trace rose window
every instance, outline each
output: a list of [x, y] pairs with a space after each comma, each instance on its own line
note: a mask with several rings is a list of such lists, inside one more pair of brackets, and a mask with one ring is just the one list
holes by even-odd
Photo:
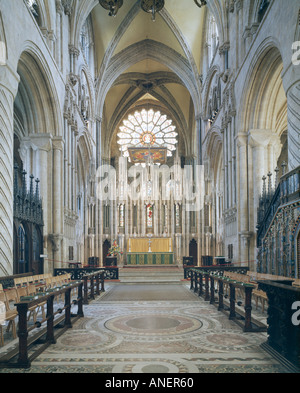
[[136, 111], [133, 115], [129, 115], [127, 119], [123, 121], [123, 125], [119, 127], [118, 140], [119, 148], [125, 158], [126, 156], [130, 161], [128, 148], [134, 147], [139, 148], [167, 148], [167, 157], [171, 157], [176, 150], [177, 138], [178, 134], [176, 131], [176, 126], [172, 125], [172, 120], [168, 118], [159, 111], [149, 110], [144, 109], [141, 111]]

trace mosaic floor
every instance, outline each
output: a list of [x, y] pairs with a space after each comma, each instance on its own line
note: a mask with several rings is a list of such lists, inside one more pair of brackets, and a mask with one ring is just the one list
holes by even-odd
[[190, 291], [186, 284], [171, 285], [133, 285], [115, 284], [106, 288], [106, 293], [83, 308], [85, 316], [76, 322], [70, 330], [65, 333], [33, 362], [30, 370], [0, 370], [0, 372], [21, 373], [168, 373], [282, 373], [288, 372], [279, 363], [261, 348], [260, 344], [266, 341], [266, 333], [243, 333], [241, 329], [225, 315]]

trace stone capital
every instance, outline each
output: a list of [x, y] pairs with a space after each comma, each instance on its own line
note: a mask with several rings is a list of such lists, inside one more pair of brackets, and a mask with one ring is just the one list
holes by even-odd
[[60, 250], [62, 239], [63, 241], [63, 235], [61, 234], [49, 234], [48, 237], [52, 244], [52, 248], [54, 252], [56, 252]]
[[202, 118], [202, 115], [203, 114], [199, 113], [195, 115], [195, 120], [196, 122], [200, 122]]
[[237, 0], [236, 3], [236, 11], [239, 12], [242, 8], [242, 0]]
[[236, 142], [238, 147], [246, 147], [247, 145], [247, 139], [248, 137], [246, 133], [238, 133], [236, 137]]
[[242, 241], [243, 241], [245, 247], [249, 246], [250, 239], [253, 237], [253, 232], [247, 231], [243, 231], [239, 233], [240, 236]]
[[41, 133], [39, 134], [30, 134], [28, 139], [30, 142], [31, 146], [33, 149], [34, 150], [40, 150], [48, 152], [51, 150], [52, 146], [52, 136], [51, 134]]
[[56, 0], [56, 12], [61, 15], [63, 14], [64, 10], [63, 6], [61, 2], [61, 0]]
[[251, 37], [251, 29], [248, 25], [247, 27], [245, 27], [243, 35], [243, 38], [246, 39], [250, 37]]
[[23, 137], [21, 141], [20, 142], [20, 146], [18, 150], [20, 157], [24, 164], [25, 161], [26, 163], [26, 158], [28, 150], [29, 149], [33, 146], [32, 145], [30, 139], [31, 138], [26, 137], [24, 139]]
[[58, 136], [54, 137], [53, 136], [52, 143], [53, 150], [58, 150], [62, 151], [64, 146], [64, 141], [62, 137]]
[[266, 147], [270, 144], [276, 144], [280, 143], [280, 140], [278, 135], [276, 134], [271, 130], [255, 129], [253, 129], [248, 131], [248, 144], [253, 148], [261, 147], [265, 148]]

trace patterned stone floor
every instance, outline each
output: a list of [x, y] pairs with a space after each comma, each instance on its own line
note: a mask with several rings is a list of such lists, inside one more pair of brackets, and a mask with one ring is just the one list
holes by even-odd
[[153, 373], [157, 374], [182, 373], [286, 373], [286, 369], [260, 347], [260, 344], [266, 341], [266, 333], [246, 333], [225, 315], [190, 291], [186, 284], [171, 285], [137, 285], [115, 284], [106, 288], [106, 293], [83, 308], [85, 316], [76, 322], [70, 330], [65, 333], [33, 362], [30, 370], [0, 370], [0, 372], [15, 373], [101, 373], [105, 374], [126, 373]]

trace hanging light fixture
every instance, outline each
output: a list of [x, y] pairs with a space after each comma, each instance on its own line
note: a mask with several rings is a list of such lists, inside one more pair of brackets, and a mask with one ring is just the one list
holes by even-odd
[[195, 3], [200, 9], [203, 5], [204, 7], [207, 3], [207, 1], [205, 0], [194, 0]]
[[141, 6], [142, 10], [148, 13], [151, 13], [152, 15], [152, 20], [155, 21], [155, 17], [156, 13], [162, 10], [165, 4], [164, 0], [142, 0], [141, 2]]
[[116, 16], [117, 13], [119, 9], [123, 4], [123, 0], [99, 0], [100, 5], [107, 10], [109, 10], [109, 16]]
[[[164, 0], [141, 0], [141, 6], [142, 10], [148, 13], [152, 13], [152, 20], [155, 21], [155, 17], [157, 12], [161, 11], [164, 8], [165, 2]], [[99, 0], [100, 5], [107, 10], [109, 10], [109, 16], [116, 16], [117, 12], [118, 12], [119, 8], [121, 8], [123, 4], [123, 0]], [[206, 0], [194, 0], [195, 4], [200, 8], [208, 3]]]

